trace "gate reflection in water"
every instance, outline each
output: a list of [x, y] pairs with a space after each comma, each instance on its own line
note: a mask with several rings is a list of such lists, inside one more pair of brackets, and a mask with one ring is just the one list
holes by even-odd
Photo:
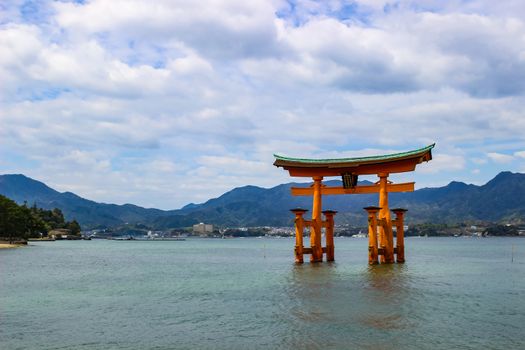
[[373, 346], [380, 348], [390, 348], [397, 343], [401, 346], [400, 340], [414, 324], [414, 320], [410, 318], [410, 304], [406, 304], [412, 293], [410, 277], [407, 272], [409, 265], [393, 264], [366, 266], [356, 269], [348, 270], [340, 268], [341, 263], [334, 262], [329, 264], [315, 264], [295, 265], [291, 269], [286, 291], [290, 303], [289, 316], [286, 323], [292, 330], [285, 344], [309, 348], [328, 346], [337, 348], [345, 344], [366, 348]]

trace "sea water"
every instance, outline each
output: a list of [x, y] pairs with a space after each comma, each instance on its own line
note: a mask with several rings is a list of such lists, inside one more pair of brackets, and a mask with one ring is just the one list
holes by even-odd
[[293, 239], [188, 239], [184, 241], [64, 241], [31, 243], [28, 247], [0, 251], [0, 349], [361, 349], [525, 349], [525, 239], [521, 238], [406, 238], [406, 264], [367, 266], [367, 239], [335, 238], [336, 263], [294, 265]]

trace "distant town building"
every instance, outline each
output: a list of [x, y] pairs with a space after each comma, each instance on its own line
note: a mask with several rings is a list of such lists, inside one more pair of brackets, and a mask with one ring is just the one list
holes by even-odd
[[211, 233], [213, 233], [214, 229], [213, 225], [212, 224], [208, 224], [201, 223], [193, 225], [193, 232], [194, 234], [205, 235]]
[[55, 239], [67, 239], [71, 234], [71, 230], [67, 229], [55, 229], [48, 232], [48, 237]]

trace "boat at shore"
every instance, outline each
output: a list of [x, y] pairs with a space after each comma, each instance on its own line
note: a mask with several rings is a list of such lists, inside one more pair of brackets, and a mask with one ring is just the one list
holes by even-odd
[[368, 236], [368, 234], [363, 233], [359, 232], [361, 233], [355, 234], [352, 236], [350, 237], [355, 238], [367, 238]]
[[132, 236], [127, 236], [129, 237], [107, 237], [107, 240], [111, 240], [124, 241], [134, 240], [136, 239]]

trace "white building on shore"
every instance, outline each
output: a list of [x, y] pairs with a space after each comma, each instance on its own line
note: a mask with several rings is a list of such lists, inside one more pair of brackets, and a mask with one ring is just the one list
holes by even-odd
[[214, 227], [212, 224], [208, 224], [201, 223], [193, 225], [193, 230], [192, 230], [194, 234], [205, 235], [213, 233], [214, 229]]

